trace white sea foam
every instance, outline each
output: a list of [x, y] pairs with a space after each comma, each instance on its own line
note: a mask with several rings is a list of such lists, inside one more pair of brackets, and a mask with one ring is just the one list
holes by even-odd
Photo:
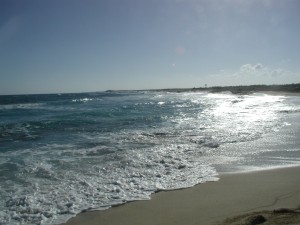
[[72, 102], [86, 102], [96, 100], [93, 98], [82, 98], [78, 99], [73, 99]]
[[40, 109], [44, 107], [46, 105], [43, 103], [24, 103], [20, 104], [10, 104], [0, 105], [0, 110], [4, 110], [21, 109]]

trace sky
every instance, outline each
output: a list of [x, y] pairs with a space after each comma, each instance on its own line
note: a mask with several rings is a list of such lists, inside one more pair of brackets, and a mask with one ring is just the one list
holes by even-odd
[[226, 85], [274, 84], [300, 83], [300, 0], [294, 0], [25, 0], [0, 0], [0, 94], [64, 93], [69, 92], [82, 92], [112, 90], [125, 90], [171, 88], [185, 88]]

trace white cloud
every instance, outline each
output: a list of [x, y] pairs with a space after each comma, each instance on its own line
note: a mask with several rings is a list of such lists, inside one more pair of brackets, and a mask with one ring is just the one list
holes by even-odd
[[240, 72], [243, 73], [256, 73], [260, 72], [263, 68], [262, 64], [258, 63], [254, 65], [250, 64], [246, 64], [241, 66], [240, 68]]
[[205, 80], [205, 82], [210, 83], [211, 86], [216, 85], [243, 85], [266, 84], [277, 84], [300, 83], [300, 74], [279, 68], [270, 68], [260, 63], [255, 64], [247, 64], [241, 65], [237, 71], [230, 72], [225, 70], [222, 70], [215, 74], [209, 75]]

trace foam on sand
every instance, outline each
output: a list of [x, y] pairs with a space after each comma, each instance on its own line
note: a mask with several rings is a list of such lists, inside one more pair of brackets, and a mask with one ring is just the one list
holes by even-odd
[[202, 224], [211, 225], [220, 223], [227, 218], [249, 213], [266, 210], [272, 210], [282, 208], [296, 208], [300, 203], [300, 167], [289, 168], [237, 174], [222, 174], [218, 182], [210, 182], [186, 189], [166, 192], [160, 192], [152, 196], [151, 201], [138, 201], [129, 203], [118, 207], [114, 207], [105, 211], [85, 212], [70, 220], [66, 224], [78, 225], [93, 224], [102, 225], [103, 224], [118, 225], [163, 225]]

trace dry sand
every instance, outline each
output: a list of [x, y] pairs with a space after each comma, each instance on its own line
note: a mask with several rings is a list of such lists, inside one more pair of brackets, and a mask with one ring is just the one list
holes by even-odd
[[[67, 225], [172, 225], [202, 225], [225, 224], [249, 224], [249, 217], [259, 215], [252, 212], [266, 213], [262, 215], [272, 224], [277, 224], [271, 221], [272, 212], [267, 212], [264, 210], [272, 210], [282, 208], [297, 208], [300, 204], [300, 167], [288, 168], [246, 173], [234, 174], [226, 174], [220, 175], [220, 180], [216, 182], [210, 182], [193, 187], [188, 189], [156, 193], [152, 197], [150, 201], [138, 201], [129, 203], [103, 211], [97, 211], [81, 213], [68, 221]], [[286, 213], [283, 215], [295, 222], [281, 223], [279, 224], [299, 224], [300, 214], [295, 212], [290, 214]], [[277, 214], [272, 220], [279, 221], [278, 217], [283, 218], [281, 214]], [[224, 222], [227, 217], [228, 219]], [[287, 219], [282, 220], [287, 221]]]

